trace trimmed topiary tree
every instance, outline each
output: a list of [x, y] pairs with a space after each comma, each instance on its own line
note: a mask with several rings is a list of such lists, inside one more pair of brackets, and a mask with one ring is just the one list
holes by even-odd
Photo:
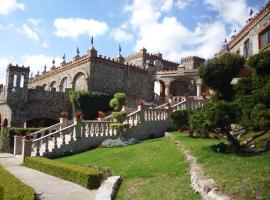
[[4, 131], [3, 129], [2, 134], [0, 132], [0, 152], [6, 153], [10, 153], [11, 151], [10, 146], [10, 142], [9, 133], [7, 129], [8, 128], [4, 128], [3, 126]]
[[111, 99], [109, 104], [111, 108], [115, 110], [116, 111], [120, 111], [126, 100], [126, 98], [127, 98], [125, 93], [117, 92], [119, 93], [115, 93], [114, 96], [115, 97]]

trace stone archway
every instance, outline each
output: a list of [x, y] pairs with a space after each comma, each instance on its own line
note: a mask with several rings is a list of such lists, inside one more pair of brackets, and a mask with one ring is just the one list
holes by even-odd
[[73, 80], [73, 89], [78, 90], [88, 90], [87, 83], [87, 77], [84, 73], [80, 72], [76, 74]]
[[50, 84], [50, 86], [49, 90], [52, 91], [56, 91], [57, 86], [57, 82], [56, 81], [52, 81]]
[[68, 88], [68, 83], [69, 85], [68, 81], [68, 77], [64, 77], [60, 82], [59, 87], [59, 91], [61, 92], [65, 92], [66, 88]]
[[165, 97], [165, 83], [161, 80], [158, 80], [154, 81], [154, 93], [159, 96], [161, 97]]

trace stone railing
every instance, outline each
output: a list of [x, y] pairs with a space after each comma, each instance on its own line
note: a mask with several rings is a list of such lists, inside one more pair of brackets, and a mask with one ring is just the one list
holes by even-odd
[[[60, 123], [34, 133], [32, 135], [34, 139], [30, 140], [15, 137], [14, 146], [14, 154], [22, 154], [24, 158], [28, 156], [47, 156], [56, 157], [62, 155], [66, 152], [77, 152], [91, 148], [101, 144], [105, 139], [112, 138], [116, 138], [120, 134], [110, 128], [110, 124], [115, 122], [111, 120], [109, 121], [101, 120], [83, 120], [75, 119], [73, 124], [66, 119], [60, 119]], [[143, 106], [138, 106], [138, 110], [127, 115], [123, 123], [129, 124], [129, 129], [123, 131], [127, 134], [131, 134], [130, 136], [139, 139], [144, 139], [148, 138], [148, 134], [163, 130], [169, 125], [170, 120], [170, 116], [173, 111], [185, 109], [191, 109], [193, 110], [203, 106], [208, 101], [189, 98], [170, 107], [169, 105], [163, 108], [153, 108], [149, 109]]]
[[40, 130], [30, 134], [30, 135], [32, 139], [36, 139], [44, 136], [56, 131], [57, 129], [58, 131], [61, 127], [61, 123], [56, 123], [58, 124], [55, 124], [51, 126]]
[[[31, 150], [31, 154], [35, 156], [42, 156], [50, 151], [51, 151], [54, 149], [60, 148], [61, 146], [71, 141], [75, 140], [80, 136], [76, 130], [76, 123], [73, 123], [75, 124], [66, 127], [54, 132], [40, 138], [32, 140], [32, 142], [31, 146], [32, 146]], [[33, 148], [33, 152], [32, 150]]]

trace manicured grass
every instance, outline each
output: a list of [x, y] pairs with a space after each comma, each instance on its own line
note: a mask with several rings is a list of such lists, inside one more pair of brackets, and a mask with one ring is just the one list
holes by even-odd
[[14, 176], [6, 170], [1, 166], [0, 167], [0, 199], [7, 200], [11, 200], [15, 199], [22, 200], [34, 200], [35, 196], [35, 191], [30, 187], [26, 185], [21, 182]]
[[219, 142], [217, 140], [209, 139], [200, 139], [190, 138], [185, 134], [174, 132], [173, 134], [174, 138], [182, 142], [182, 144], [190, 150], [191, 154], [197, 157], [199, 163], [203, 164], [204, 169], [208, 176], [212, 178], [216, 181], [217, 186], [228, 194], [235, 199], [251, 200], [252, 199], [270, 199], [270, 152], [254, 156], [248, 156], [233, 154], [228, 154], [218, 153], [211, 150], [210, 146]]
[[158, 200], [171, 199], [180, 199], [187, 200], [200, 199], [198, 194], [193, 191], [190, 186], [190, 178], [188, 172], [188, 167], [184, 160], [184, 158], [180, 151], [176, 149], [176, 145], [168, 138], [160, 138], [162, 139], [149, 140], [142, 143], [126, 147], [112, 148], [100, 148], [72, 156], [59, 159], [59, 161], [78, 164], [84, 164], [108, 167], [113, 170], [114, 175], [121, 175], [123, 178], [123, 182], [117, 195], [117, 199], [130, 199], [134, 200], [139, 199], [144, 199], [149, 200], [153, 199]]

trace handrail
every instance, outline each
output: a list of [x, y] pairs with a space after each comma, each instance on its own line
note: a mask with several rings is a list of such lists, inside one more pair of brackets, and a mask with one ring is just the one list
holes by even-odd
[[34, 143], [42, 140], [49, 137], [59, 133], [61, 132], [69, 129], [76, 126], [78, 124], [75, 123], [71, 125], [66, 127], [54, 132], [47, 135], [39, 138], [32, 141]]
[[175, 104], [175, 105], [172, 106], [172, 108], [173, 108], [185, 103], [187, 101], [185, 100], [184, 100], [180, 102]]
[[169, 103], [168, 101], [167, 103], [165, 103], [154, 108], [155, 109], [157, 109], [163, 107], [170, 104]]
[[83, 120], [82, 123], [113, 123], [110, 121], [106, 121], [92, 120]]
[[126, 118], [131, 116], [140, 112], [142, 110], [137, 110], [127, 115]]
[[53, 128], [57, 126], [60, 126], [61, 124], [62, 123], [59, 123], [55, 124], [49, 127], [47, 127], [38, 131], [34, 132], [29, 135], [32, 135], [30, 136], [35, 135], [39, 133], [43, 133], [42, 132]]

